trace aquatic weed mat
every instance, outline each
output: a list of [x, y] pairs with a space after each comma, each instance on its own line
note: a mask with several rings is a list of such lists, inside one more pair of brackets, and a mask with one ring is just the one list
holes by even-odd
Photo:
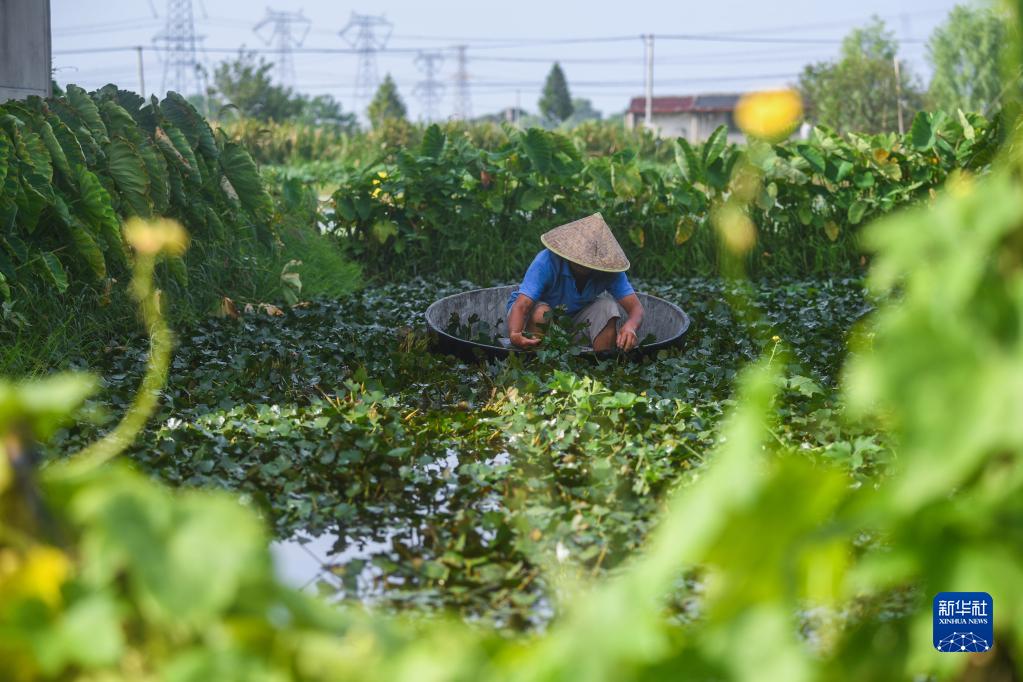
[[[261, 511], [283, 544], [284, 562], [303, 555], [313, 565], [308, 582], [338, 599], [360, 598], [386, 608], [446, 608], [511, 629], [541, 625], [553, 615], [550, 575], [598, 576], [613, 569], [642, 545], [666, 492], [698, 473], [717, 436], [718, 421], [729, 404], [735, 372], [763, 353], [788, 364], [776, 408], [776, 438], [800, 453], [845, 464], [853, 486], [883, 475], [891, 451], [881, 436], [843, 423], [834, 388], [850, 331], [872, 308], [858, 280], [785, 280], [752, 284], [752, 299], [759, 314], [739, 320], [727, 300], [736, 290], [720, 280], [681, 279], [641, 283], [642, 289], [683, 306], [696, 325], [686, 347], [638, 362], [588, 360], [563, 353], [471, 364], [427, 352], [422, 313], [435, 298], [475, 287], [474, 283], [423, 281], [369, 288], [340, 301], [315, 301], [279, 311], [256, 310], [237, 318], [211, 318], [178, 332], [178, 344], [159, 413], [129, 452], [140, 467], [170, 484], [232, 489]], [[78, 363], [103, 375], [104, 389], [87, 411], [93, 416], [64, 431], [49, 445], [51, 456], [73, 450], [110, 426], [135, 394], [147, 348], [141, 338]]]

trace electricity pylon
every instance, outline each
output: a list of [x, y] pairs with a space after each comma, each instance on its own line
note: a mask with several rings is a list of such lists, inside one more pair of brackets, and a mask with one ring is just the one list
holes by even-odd
[[279, 84], [294, 87], [296, 77], [293, 54], [294, 49], [302, 46], [311, 28], [311, 21], [303, 15], [301, 10], [296, 12], [278, 11], [267, 8], [266, 16], [253, 27], [253, 31], [265, 44], [274, 46], [276, 53], [275, 65]]

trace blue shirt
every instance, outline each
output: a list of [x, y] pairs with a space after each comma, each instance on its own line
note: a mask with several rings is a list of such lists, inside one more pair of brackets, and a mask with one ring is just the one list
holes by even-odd
[[610, 273], [594, 271], [581, 292], [577, 289], [575, 279], [566, 260], [544, 248], [536, 256], [526, 272], [523, 280], [519, 287], [511, 293], [507, 305], [506, 313], [521, 293], [535, 302], [543, 302], [553, 306], [564, 305], [571, 316], [585, 307], [604, 291], [609, 292], [617, 301], [635, 292], [624, 272]]

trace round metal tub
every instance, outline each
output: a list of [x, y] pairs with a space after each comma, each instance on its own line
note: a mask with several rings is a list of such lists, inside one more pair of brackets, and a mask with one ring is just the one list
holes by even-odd
[[[454, 313], [458, 315], [459, 325], [467, 328], [470, 335], [475, 336], [480, 333], [492, 335], [492, 330], [502, 329], [509, 296], [516, 286], [503, 286], [466, 291], [439, 299], [429, 306], [425, 315], [433, 346], [438, 352], [450, 354], [466, 359], [477, 357], [481, 354], [488, 357], [502, 358], [514, 353], [529, 353], [511, 345], [507, 338], [500, 338], [498, 344], [481, 342], [455, 336], [444, 330], [450, 326]], [[690, 317], [678, 306], [658, 297], [642, 293], [637, 293], [645, 310], [640, 340], [650, 334], [656, 338], [653, 342], [641, 345], [627, 354], [631, 357], [640, 357], [667, 348], [680, 346], [691, 325]], [[599, 357], [614, 357], [618, 351], [594, 353], [590, 347], [584, 345], [581, 349]], [[474, 314], [478, 318], [471, 326], [468, 321]]]

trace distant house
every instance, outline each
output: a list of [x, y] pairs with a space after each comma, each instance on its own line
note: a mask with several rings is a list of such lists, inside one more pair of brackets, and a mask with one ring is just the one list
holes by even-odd
[[[734, 123], [733, 113], [740, 94], [708, 94], [684, 96], [661, 96], [652, 98], [651, 124], [657, 135], [663, 137], [683, 137], [692, 143], [704, 141], [720, 124], [728, 127], [728, 141], [733, 142], [744, 142], [744, 136]], [[626, 126], [631, 129], [644, 125], [645, 115], [645, 97], [640, 96], [632, 98], [625, 116]]]

